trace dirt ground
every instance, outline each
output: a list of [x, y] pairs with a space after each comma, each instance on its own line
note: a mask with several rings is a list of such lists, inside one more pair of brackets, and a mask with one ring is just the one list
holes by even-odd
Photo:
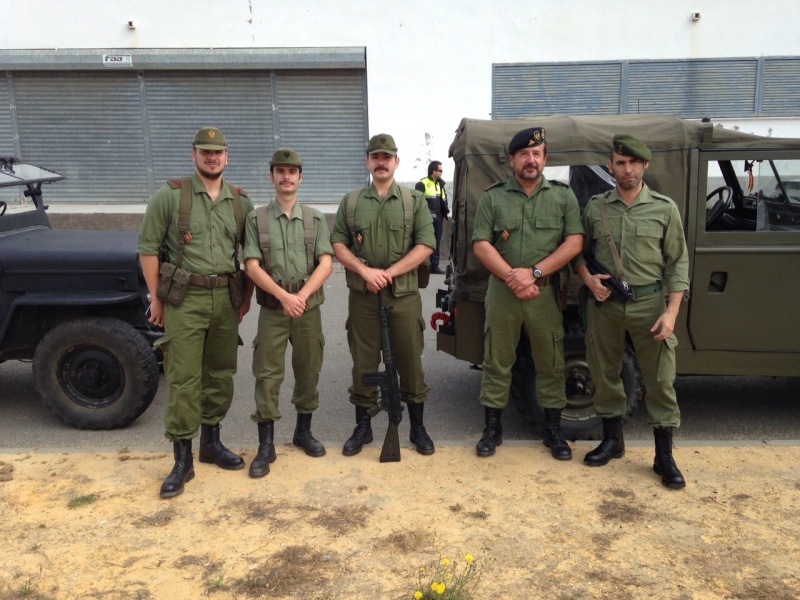
[[421, 457], [404, 444], [401, 463], [379, 464], [380, 440], [350, 459], [329, 446], [327, 456], [314, 460], [291, 446], [281, 446], [268, 477], [251, 481], [246, 470], [231, 472], [195, 462], [197, 475], [181, 496], [165, 501], [158, 497], [159, 485], [172, 466], [171, 452], [0, 453], [0, 598], [192, 599], [197, 598], [410, 599], [418, 588], [420, 570], [448, 557], [459, 570], [469, 552], [483, 573], [476, 599], [591, 598], [794, 599], [800, 597], [800, 451], [797, 444], [741, 446], [680, 446], [674, 454], [689, 483], [684, 490], [666, 490], [652, 471], [652, 447], [642, 444], [628, 448], [626, 456], [602, 468], [586, 468], [580, 460], [593, 444], [578, 442], [572, 462], [555, 462], [540, 442], [505, 443], [492, 458], [478, 460], [471, 445], [440, 445], [432, 457]]

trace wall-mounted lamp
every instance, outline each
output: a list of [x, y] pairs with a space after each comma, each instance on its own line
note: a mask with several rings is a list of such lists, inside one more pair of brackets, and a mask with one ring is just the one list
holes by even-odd
[[[136, 24], [134, 20], [130, 20], [126, 21], [126, 27], [131, 30], [135, 30], [136, 28]], [[698, 15], [700, 14], [698, 13], [697, 13]]]
[[691, 13], [691, 20], [697, 22], [695, 21], [699, 21], [701, 18], [701, 14], [699, 11], [695, 11]]

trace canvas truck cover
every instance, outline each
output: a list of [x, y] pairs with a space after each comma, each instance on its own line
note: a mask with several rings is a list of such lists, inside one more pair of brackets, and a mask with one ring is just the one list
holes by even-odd
[[507, 159], [507, 145], [515, 133], [529, 127], [540, 126], [545, 128], [547, 137], [547, 166], [588, 165], [605, 166], [608, 161], [612, 138], [619, 133], [628, 133], [644, 141], [654, 154], [644, 178], [651, 188], [674, 199], [685, 218], [686, 200], [689, 196], [691, 152], [696, 149], [713, 149], [731, 143], [738, 147], [763, 148], [796, 148], [797, 140], [781, 140], [737, 132], [705, 122], [684, 120], [676, 117], [652, 115], [604, 115], [582, 116], [553, 115], [513, 120], [490, 120], [462, 119], [449, 152], [455, 163], [454, 188], [454, 224], [452, 258], [455, 275], [453, 298], [480, 301], [484, 300], [488, 272], [472, 252], [471, 243], [475, 210], [483, 190], [496, 182], [505, 180], [512, 174]]

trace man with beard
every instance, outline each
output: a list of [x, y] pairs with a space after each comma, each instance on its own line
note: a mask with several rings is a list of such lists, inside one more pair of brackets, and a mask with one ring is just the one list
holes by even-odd
[[546, 132], [540, 126], [519, 131], [509, 142], [508, 155], [513, 174], [507, 181], [494, 184], [485, 190], [477, 205], [472, 239], [474, 253], [490, 272], [485, 302], [485, 342], [480, 401], [485, 411], [485, 429], [476, 447], [477, 456], [490, 457], [502, 442], [501, 411], [507, 404], [513, 366], [522, 329], [527, 334], [536, 371], [536, 397], [544, 411], [546, 423], [544, 442], [555, 459], [570, 460], [573, 454], [560, 428], [561, 412], [566, 404], [564, 377], [563, 324], [557, 297], [556, 274], [582, 249], [583, 237], [579, 206], [575, 195], [567, 185], [546, 179], [543, 174], [547, 156]]
[[626, 282], [633, 295], [632, 299], [616, 298], [602, 282], [611, 275], [591, 273], [583, 257], [579, 255], [574, 262], [576, 270], [596, 302], [586, 302], [587, 331], [586, 335], [587, 357], [595, 388], [595, 406], [603, 421], [603, 439], [600, 445], [585, 456], [584, 461], [588, 466], [601, 466], [624, 455], [622, 424], [626, 399], [620, 373], [627, 333], [633, 343], [645, 385], [649, 423], [654, 427], [655, 449], [654, 471], [661, 476], [663, 486], [677, 489], [685, 487], [685, 481], [672, 456], [672, 433], [680, 424], [680, 413], [674, 388], [676, 338], [673, 332], [681, 301], [689, 288], [688, 269], [688, 254], [679, 211], [672, 199], [650, 190], [642, 179], [653, 155], [644, 143], [630, 135], [622, 134], [613, 137], [608, 169], [617, 181], [615, 189], [592, 198], [585, 208], [583, 220], [586, 231], [586, 249], [593, 247], [596, 259]]
[[232, 404], [233, 378], [237, 366], [238, 324], [249, 309], [253, 286], [247, 279], [242, 291], [237, 255], [243, 238], [244, 216], [254, 209], [247, 194], [222, 178], [228, 159], [226, 138], [218, 128], [204, 127], [194, 135], [191, 152], [196, 171], [192, 176], [168, 181], [150, 200], [140, 229], [138, 248], [143, 272], [151, 297], [149, 319], [153, 324], [164, 327], [165, 333], [159, 342], [164, 355], [164, 368], [169, 387], [169, 398], [165, 413], [165, 436], [173, 442], [174, 467], [162, 484], [160, 495], [166, 498], [182, 493], [185, 483], [194, 477], [192, 442], [200, 430], [199, 460], [226, 469], [241, 469], [244, 465], [243, 459], [226, 448], [220, 441], [220, 424]]
[[381, 342], [377, 294], [382, 294], [383, 303], [391, 307], [389, 315], [393, 349], [397, 367], [401, 400], [407, 403], [410, 423], [410, 440], [420, 454], [431, 455], [436, 449], [423, 424], [423, 408], [429, 389], [425, 382], [421, 358], [424, 341], [424, 327], [418, 283], [417, 268], [433, 251], [436, 244], [431, 216], [424, 195], [394, 183], [394, 174], [399, 164], [395, 142], [389, 134], [378, 134], [369, 139], [365, 163], [372, 176], [372, 185], [345, 195], [336, 215], [331, 240], [335, 256], [345, 268], [349, 295], [347, 329], [348, 341], [353, 363], [350, 402], [355, 405], [356, 427], [342, 449], [347, 457], [359, 453], [364, 445], [373, 441], [369, 409], [376, 404], [377, 388], [362, 385], [362, 373], [377, 371], [381, 355]]

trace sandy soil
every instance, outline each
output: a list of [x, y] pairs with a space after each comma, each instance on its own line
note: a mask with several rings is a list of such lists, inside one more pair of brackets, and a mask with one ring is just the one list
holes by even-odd
[[466, 553], [474, 555], [483, 575], [477, 598], [504, 599], [553, 598], [595, 598], [794, 599], [800, 595], [800, 446], [679, 447], [674, 454], [689, 483], [684, 491], [664, 489], [651, 469], [652, 447], [630, 446], [625, 457], [602, 468], [586, 468], [579, 459], [593, 445], [579, 442], [573, 462], [557, 463], [539, 442], [505, 443], [491, 459], [477, 459], [472, 446], [442, 446], [429, 458], [403, 447], [401, 463], [380, 464], [378, 440], [356, 457], [345, 458], [333, 447], [324, 458], [312, 459], [290, 446], [281, 446], [269, 476], [251, 481], [246, 471], [228, 472], [196, 462], [197, 476], [182, 495], [166, 501], [158, 498], [159, 485], [172, 466], [171, 453], [0, 453], [0, 598], [215, 599], [243, 598], [412, 599], [421, 569], [448, 556], [460, 569]]

